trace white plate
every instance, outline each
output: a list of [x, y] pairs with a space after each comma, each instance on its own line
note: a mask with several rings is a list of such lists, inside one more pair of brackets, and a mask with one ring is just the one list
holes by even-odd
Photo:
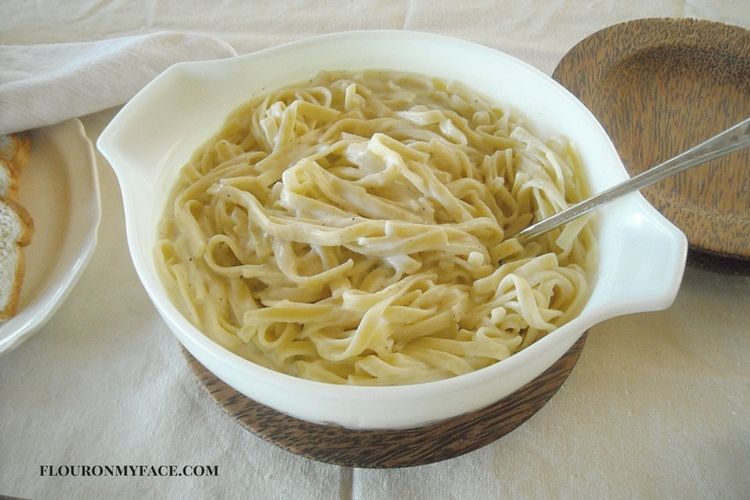
[[94, 251], [101, 212], [98, 178], [92, 145], [86, 136], [81, 121], [74, 119], [57, 125], [40, 129], [32, 132], [32, 150], [29, 162], [23, 170], [20, 185], [20, 201], [33, 217], [34, 227], [32, 242], [25, 249], [26, 274], [22, 288], [18, 312], [14, 317], [0, 324], [0, 354], [6, 353], [18, 346], [46, 323], [62, 303], [78, 280]]

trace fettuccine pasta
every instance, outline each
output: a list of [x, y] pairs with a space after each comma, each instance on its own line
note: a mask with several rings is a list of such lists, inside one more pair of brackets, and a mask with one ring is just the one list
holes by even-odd
[[578, 315], [590, 295], [587, 276], [595, 255], [591, 230], [585, 218], [524, 245], [503, 236], [566, 208], [586, 195], [576, 155], [568, 143], [562, 139], [540, 140], [502, 110], [460, 85], [413, 74], [369, 71], [360, 73], [324, 72], [307, 82], [260, 96], [233, 112], [218, 135], [198, 150], [181, 172], [162, 224], [158, 252], [165, 280], [182, 310], [194, 325], [221, 345], [255, 362], [298, 377], [339, 384], [409, 384], [460, 375], [503, 360]]

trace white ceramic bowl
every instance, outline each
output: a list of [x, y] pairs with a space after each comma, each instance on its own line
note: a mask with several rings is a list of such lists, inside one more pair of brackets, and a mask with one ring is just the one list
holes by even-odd
[[395, 387], [358, 387], [333, 385], [299, 379], [258, 366], [220, 347], [189, 323], [169, 299], [155, 269], [156, 228], [179, 168], [184, 165], [193, 151], [218, 130], [229, 113], [258, 93], [308, 79], [322, 69], [383, 69], [411, 71], [464, 83], [489, 98], [510, 105], [534, 125], [532, 129], [545, 136], [560, 134], [573, 140], [581, 156], [592, 192], [597, 192], [627, 178], [627, 174], [609, 138], [592, 114], [572, 95], [547, 76], [517, 59], [484, 46], [438, 35], [399, 31], [368, 31], [326, 35], [230, 59], [177, 64], [152, 81], [122, 109], [101, 135], [97, 145], [117, 174], [123, 195], [128, 243], [135, 268], [155, 306], [181, 343], [208, 369], [243, 394], [274, 409], [311, 422], [334, 424], [357, 429], [389, 429], [415, 427], [485, 407], [512, 393], [542, 373], [567, 351], [587, 328], [606, 319], [623, 314], [661, 309], [670, 306], [681, 282], [687, 246], [685, 236], [635, 192], [599, 211], [598, 220], [599, 262], [591, 298], [580, 316], [511, 358], [476, 372], [437, 382]]

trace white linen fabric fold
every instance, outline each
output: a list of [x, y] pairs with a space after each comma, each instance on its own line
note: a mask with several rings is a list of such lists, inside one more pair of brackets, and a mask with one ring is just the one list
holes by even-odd
[[124, 103], [152, 79], [172, 64], [183, 61], [220, 58], [235, 55], [234, 49], [224, 41], [203, 35], [172, 32], [162, 32], [146, 35], [123, 37], [92, 42], [32, 45], [0, 45], [0, 135], [52, 124], [98, 111]]

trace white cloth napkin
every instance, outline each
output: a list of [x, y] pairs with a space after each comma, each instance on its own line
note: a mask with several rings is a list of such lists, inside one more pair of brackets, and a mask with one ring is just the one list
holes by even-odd
[[0, 45], [0, 135], [57, 123], [67, 119], [88, 114], [124, 103], [153, 78], [172, 64], [183, 61], [219, 58], [237, 54], [228, 43], [203, 35], [169, 32], [152, 34], [117, 38], [93, 42], [34, 45]]

